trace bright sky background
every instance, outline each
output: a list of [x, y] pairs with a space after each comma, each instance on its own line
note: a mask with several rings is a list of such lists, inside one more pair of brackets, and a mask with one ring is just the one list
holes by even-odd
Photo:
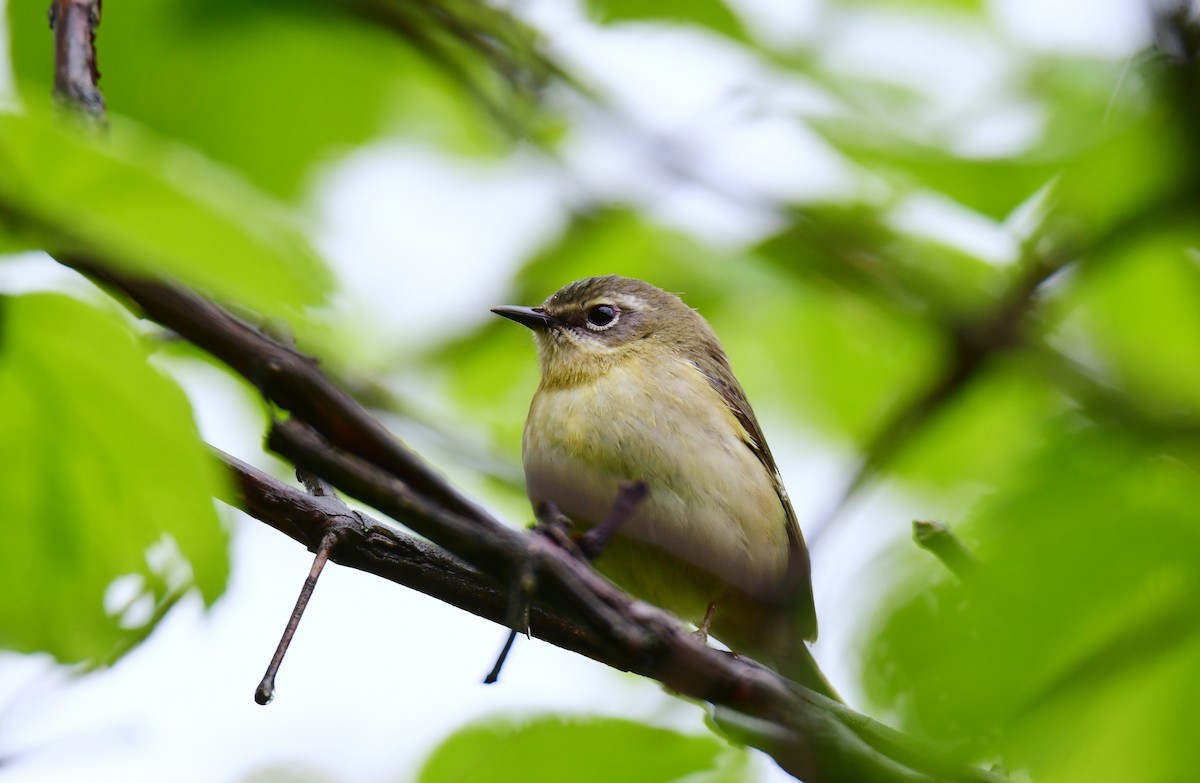
[[[519, 641], [497, 686], [480, 684], [504, 639], [504, 630], [384, 581], [331, 565], [325, 572], [280, 675], [276, 703], [260, 708], [251, 699], [312, 559], [300, 546], [256, 521], [234, 518], [234, 572], [228, 592], [208, 615], [192, 600], [171, 614], [151, 639], [112, 670], [74, 681], [43, 658], [0, 655], [0, 756], [18, 755], [0, 774], [5, 783], [181, 781], [235, 781], [256, 768], [279, 764], [310, 766], [333, 780], [367, 783], [408, 779], [436, 742], [476, 716], [602, 712], [705, 733], [703, 709], [665, 695], [654, 685], [536, 642]], [[820, 198], [864, 186], [815, 138], [788, 117], [796, 106], [819, 106], [820, 94], [791, 77], [766, 71], [737, 47], [698, 32], [656, 29], [599, 30], [566, 0], [537, 0], [525, 8], [567, 62], [599, 83], [625, 117], [594, 117], [565, 149], [571, 177], [565, 179], [527, 152], [494, 162], [462, 161], [425, 147], [389, 141], [353, 153], [320, 176], [310, 199], [315, 239], [342, 277], [345, 311], [402, 344], [443, 335], [428, 323], [472, 325], [488, 317], [487, 307], [507, 301], [507, 281], [520, 261], [563, 229], [572, 200], [598, 196], [651, 206], [657, 218], [714, 242], [736, 245], [762, 237], [774, 225], [768, 210], [732, 206], [727, 194]], [[888, 77], [935, 93], [947, 117], [996, 92], [1017, 47], [1063, 49], [1123, 58], [1144, 44], [1150, 32], [1136, 0], [1007, 0], [989, 4], [996, 31], [990, 38], [942, 24], [912, 23], [874, 5], [835, 12], [817, 0], [737, 0], [753, 24], [779, 41], [829, 37], [830, 64], [846, 72]], [[824, 633], [815, 653], [846, 696], [853, 639], [838, 610], [863, 599], [863, 569], [886, 542], [908, 534], [908, 520], [920, 513], [884, 489], [864, 497], [814, 551], [816, 595]], [[207, 440], [251, 460], [259, 453], [261, 414], [211, 367], [170, 364], [191, 395]], [[802, 520], [819, 518], [843, 479], [847, 458], [760, 410], [792, 494], [803, 499]], [[1016, 254], [1012, 231], [932, 198], [901, 205], [893, 219], [910, 230], [935, 233], [999, 264]], [[1037, 129], [1038, 116], [1012, 105], [961, 141], [978, 155], [1018, 145]], [[0, 292], [72, 285], [74, 276], [32, 253], [22, 261], [0, 264]], [[658, 138], [680, 145], [709, 187], [657, 175], [647, 156]], [[8, 92], [7, 34], [0, 34], [0, 96]], [[763, 779], [784, 777], [763, 761]]]

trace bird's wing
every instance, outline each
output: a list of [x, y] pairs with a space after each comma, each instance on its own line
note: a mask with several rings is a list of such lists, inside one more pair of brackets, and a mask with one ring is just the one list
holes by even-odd
[[720, 395], [743, 429], [745, 443], [761, 463], [771, 478], [778, 497], [785, 511], [789, 551], [788, 571], [784, 593], [793, 604], [792, 612], [801, 623], [800, 629], [805, 639], [812, 641], [817, 638], [817, 622], [811, 584], [810, 560], [797, 518], [778, 469], [759, 424], [743, 390], [733, 374], [726, 356], [718, 345], [714, 344], [690, 358], [692, 364], [705, 376], [709, 383]]

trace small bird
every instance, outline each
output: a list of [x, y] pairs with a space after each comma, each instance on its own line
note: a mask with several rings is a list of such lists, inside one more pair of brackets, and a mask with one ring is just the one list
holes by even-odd
[[603, 522], [624, 483], [640, 480], [648, 486], [648, 496], [622, 524], [596, 561], [596, 568], [626, 590], [689, 621], [738, 652], [773, 663], [781, 673], [832, 698], [838, 698], [813, 661], [804, 642], [817, 637], [809, 558], [794, 510], [758, 422], [718, 340], [707, 322], [677, 296], [641, 280], [609, 275], [572, 282], [535, 307], [503, 306], [492, 310], [533, 330], [542, 374], [523, 430], [522, 455], [528, 495], [535, 510], [548, 501], [584, 531]]

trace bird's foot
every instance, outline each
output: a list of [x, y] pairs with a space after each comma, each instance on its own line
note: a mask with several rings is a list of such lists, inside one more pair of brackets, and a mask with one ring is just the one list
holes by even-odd
[[581, 558], [582, 554], [579, 550], [571, 533], [572, 521], [561, 512], [556, 505], [548, 501], [542, 501], [535, 510], [535, 521], [531, 528], [533, 532], [545, 536], [562, 548]]
[[716, 602], [712, 602], [708, 606], [704, 617], [701, 624], [693, 634], [696, 637], [703, 643], [707, 643], [709, 628], [715, 614], [716, 606]]

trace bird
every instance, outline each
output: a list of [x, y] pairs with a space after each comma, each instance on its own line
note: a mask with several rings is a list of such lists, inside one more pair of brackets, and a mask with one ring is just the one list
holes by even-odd
[[808, 553], [795, 512], [761, 428], [719, 340], [705, 319], [676, 295], [638, 279], [608, 274], [571, 282], [537, 306], [498, 306], [491, 311], [533, 330], [541, 375], [525, 422], [521, 446], [527, 494], [535, 511], [549, 503], [584, 532], [602, 523], [624, 484], [644, 482], [649, 494], [621, 524], [595, 561], [596, 569], [631, 594], [667, 610], [738, 652], [772, 666], [780, 673], [828, 697], [838, 699], [804, 643], [816, 639], [818, 631]]

